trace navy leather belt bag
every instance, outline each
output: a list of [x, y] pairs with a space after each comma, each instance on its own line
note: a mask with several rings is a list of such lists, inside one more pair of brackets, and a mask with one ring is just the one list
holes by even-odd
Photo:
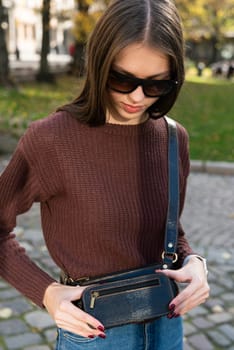
[[63, 271], [61, 274], [61, 283], [69, 285], [76, 285], [87, 286], [82, 295], [81, 299], [74, 302], [74, 304], [101, 321], [106, 328], [131, 323], [138, 323], [148, 321], [169, 314], [169, 304], [178, 292], [177, 284], [162, 273], [154, 271], [158, 269], [173, 268], [173, 264], [177, 261], [177, 256], [176, 252], [178, 229], [179, 178], [178, 169], [178, 145], [176, 128], [176, 124], [172, 119], [165, 117], [168, 127], [168, 180], [169, 192], [168, 210], [165, 234], [164, 250], [162, 254], [162, 265], [157, 264], [98, 277], [94, 278], [83, 278], [78, 280], [74, 280], [66, 275]]

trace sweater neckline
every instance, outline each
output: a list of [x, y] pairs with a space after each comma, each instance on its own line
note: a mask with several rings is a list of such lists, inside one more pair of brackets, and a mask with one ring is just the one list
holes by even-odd
[[149, 118], [145, 122], [138, 124], [134, 125], [126, 124], [122, 124], [106, 123], [98, 128], [104, 132], [107, 133], [114, 135], [132, 136], [147, 133], [153, 130], [154, 127], [153, 120]]

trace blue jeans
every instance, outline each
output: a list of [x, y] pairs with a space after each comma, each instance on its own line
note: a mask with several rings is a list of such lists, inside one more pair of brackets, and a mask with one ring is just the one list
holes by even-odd
[[181, 317], [170, 319], [166, 317], [162, 317], [154, 321], [143, 324], [131, 324], [118, 327], [114, 327], [106, 330], [106, 339], [102, 339], [98, 337], [91, 339], [82, 337], [69, 332], [62, 329], [58, 329], [58, 333], [56, 350], [183, 350], [183, 336], [182, 321]]

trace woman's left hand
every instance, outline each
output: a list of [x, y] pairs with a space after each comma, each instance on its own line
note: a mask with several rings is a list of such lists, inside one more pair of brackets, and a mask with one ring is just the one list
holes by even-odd
[[187, 287], [180, 292], [170, 303], [169, 308], [171, 311], [168, 316], [169, 318], [178, 316], [186, 313], [195, 307], [205, 302], [209, 296], [210, 289], [207, 280], [207, 274], [204, 268], [203, 262], [195, 256], [191, 256], [188, 263], [181, 268], [177, 270], [161, 270], [159, 271], [178, 282], [185, 282], [189, 283]]

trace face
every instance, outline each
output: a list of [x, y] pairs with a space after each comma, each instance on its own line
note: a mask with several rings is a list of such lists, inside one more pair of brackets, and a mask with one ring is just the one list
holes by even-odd
[[[118, 74], [127, 76], [141, 79], [166, 80], [170, 79], [169, 60], [167, 56], [158, 50], [143, 44], [136, 43], [130, 45], [121, 51], [116, 57], [112, 66], [112, 70]], [[148, 89], [140, 85], [141, 81], [139, 79], [139, 85], [132, 91], [128, 93], [123, 93], [115, 91], [109, 88], [108, 91], [110, 96], [112, 108], [107, 111], [106, 119], [108, 123], [119, 124], [128, 124], [133, 125], [142, 123], [148, 119], [147, 109], [156, 102], [159, 97], [150, 97], [146, 96], [143, 90], [145, 90], [146, 94]]]

